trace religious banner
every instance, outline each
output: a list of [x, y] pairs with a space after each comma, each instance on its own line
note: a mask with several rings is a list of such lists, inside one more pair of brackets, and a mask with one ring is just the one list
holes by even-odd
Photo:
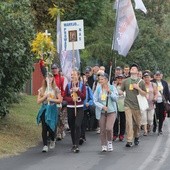
[[61, 22], [61, 26], [62, 40], [62, 51], [75, 50], [82, 49], [86, 48], [84, 46], [84, 24], [83, 20], [74, 20], [70, 21], [65, 21]]
[[[60, 56], [60, 60], [62, 71], [63, 77], [64, 75], [66, 82], [64, 83], [72, 81], [71, 80], [71, 74], [73, 67], [73, 63], [75, 63], [74, 68], [75, 69], [79, 70], [80, 66], [80, 57], [79, 50], [75, 50], [75, 56], [73, 60], [73, 58], [72, 51], [71, 50], [67, 51], [62, 51]], [[75, 60], [74, 62], [72, 61]]]
[[139, 30], [137, 22], [133, 8], [131, 1], [132, 0], [118, 0], [117, 9], [117, 17], [115, 34], [113, 38], [113, 40], [112, 49], [118, 51], [119, 54], [125, 56], [127, 55], [132, 45], [138, 34]]

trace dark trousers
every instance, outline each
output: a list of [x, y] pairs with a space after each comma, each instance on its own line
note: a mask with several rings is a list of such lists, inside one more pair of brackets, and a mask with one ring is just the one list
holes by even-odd
[[114, 133], [113, 136], [124, 135], [125, 133], [126, 120], [125, 116], [125, 112], [118, 112], [118, 115], [116, 119], [114, 124], [113, 133]]
[[73, 108], [67, 108], [68, 118], [68, 123], [71, 131], [71, 135], [72, 143], [73, 145], [77, 145], [77, 146], [79, 145], [79, 141], [81, 132], [81, 126], [84, 115], [83, 108], [82, 106], [81, 108], [77, 108], [77, 113], [75, 117], [75, 109]]
[[81, 133], [80, 138], [86, 139], [85, 138], [85, 134], [87, 126], [88, 128], [91, 126], [88, 125], [89, 121], [89, 110], [84, 110], [84, 114], [81, 126]]
[[95, 110], [95, 105], [92, 105], [91, 107], [90, 105], [88, 118], [89, 122], [88, 124], [89, 130], [95, 130], [99, 125], [98, 124], [98, 120], [96, 119]]
[[156, 103], [156, 106], [155, 111], [156, 117], [154, 114], [154, 120], [153, 124], [156, 129], [157, 127], [157, 122], [156, 118], [159, 119], [158, 131], [160, 132], [162, 129], [164, 118], [165, 118], [164, 115], [165, 109], [163, 101], [162, 103]]
[[53, 132], [49, 126], [45, 123], [45, 113], [44, 111], [41, 117], [42, 125], [42, 134], [43, 144], [46, 145], [47, 145], [47, 139], [48, 139], [47, 134], [49, 131], [49, 136], [53, 142], [55, 137], [55, 132]]

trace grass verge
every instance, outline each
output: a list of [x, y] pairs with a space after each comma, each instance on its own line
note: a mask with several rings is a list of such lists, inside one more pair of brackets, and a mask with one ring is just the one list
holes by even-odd
[[19, 153], [23, 152], [27, 149], [36, 145], [37, 145], [41, 138], [41, 127], [36, 125], [36, 117], [38, 110], [40, 106], [36, 103], [36, 96], [33, 96], [23, 95], [22, 100], [23, 101], [18, 104], [13, 104], [10, 110], [10, 112], [4, 119], [0, 120], [0, 158], [19, 154]]

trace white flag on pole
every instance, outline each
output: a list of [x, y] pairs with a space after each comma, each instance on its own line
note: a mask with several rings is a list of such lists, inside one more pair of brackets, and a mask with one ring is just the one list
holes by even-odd
[[135, 2], [135, 9], [139, 9], [145, 13], [146, 15], [147, 11], [147, 10], [142, 0], [134, 0]]
[[119, 54], [125, 56], [127, 55], [132, 45], [138, 34], [139, 30], [137, 22], [133, 8], [131, 1], [132, 0], [120, 0], [118, 1], [117, 10], [117, 20], [115, 34], [113, 40], [112, 49], [118, 51]]

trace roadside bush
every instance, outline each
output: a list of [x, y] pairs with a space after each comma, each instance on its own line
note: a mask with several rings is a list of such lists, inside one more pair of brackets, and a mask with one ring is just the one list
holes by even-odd
[[15, 0], [7, 2], [4, 1], [0, 2], [0, 40], [1, 38], [0, 45], [0, 95], [1, 93], [0, 102], [0, 117], [5, 116], [8, 111], [8, 106], [15, 101], [16, 101], [18, 93], [22, 90], [24, 84], [30, 77], [33, 67], [33, 57], [30, 51], [30, 42], [33, 38], [33, 27], [29, 0], [25, 0], [17, 1], [19, 0]]

